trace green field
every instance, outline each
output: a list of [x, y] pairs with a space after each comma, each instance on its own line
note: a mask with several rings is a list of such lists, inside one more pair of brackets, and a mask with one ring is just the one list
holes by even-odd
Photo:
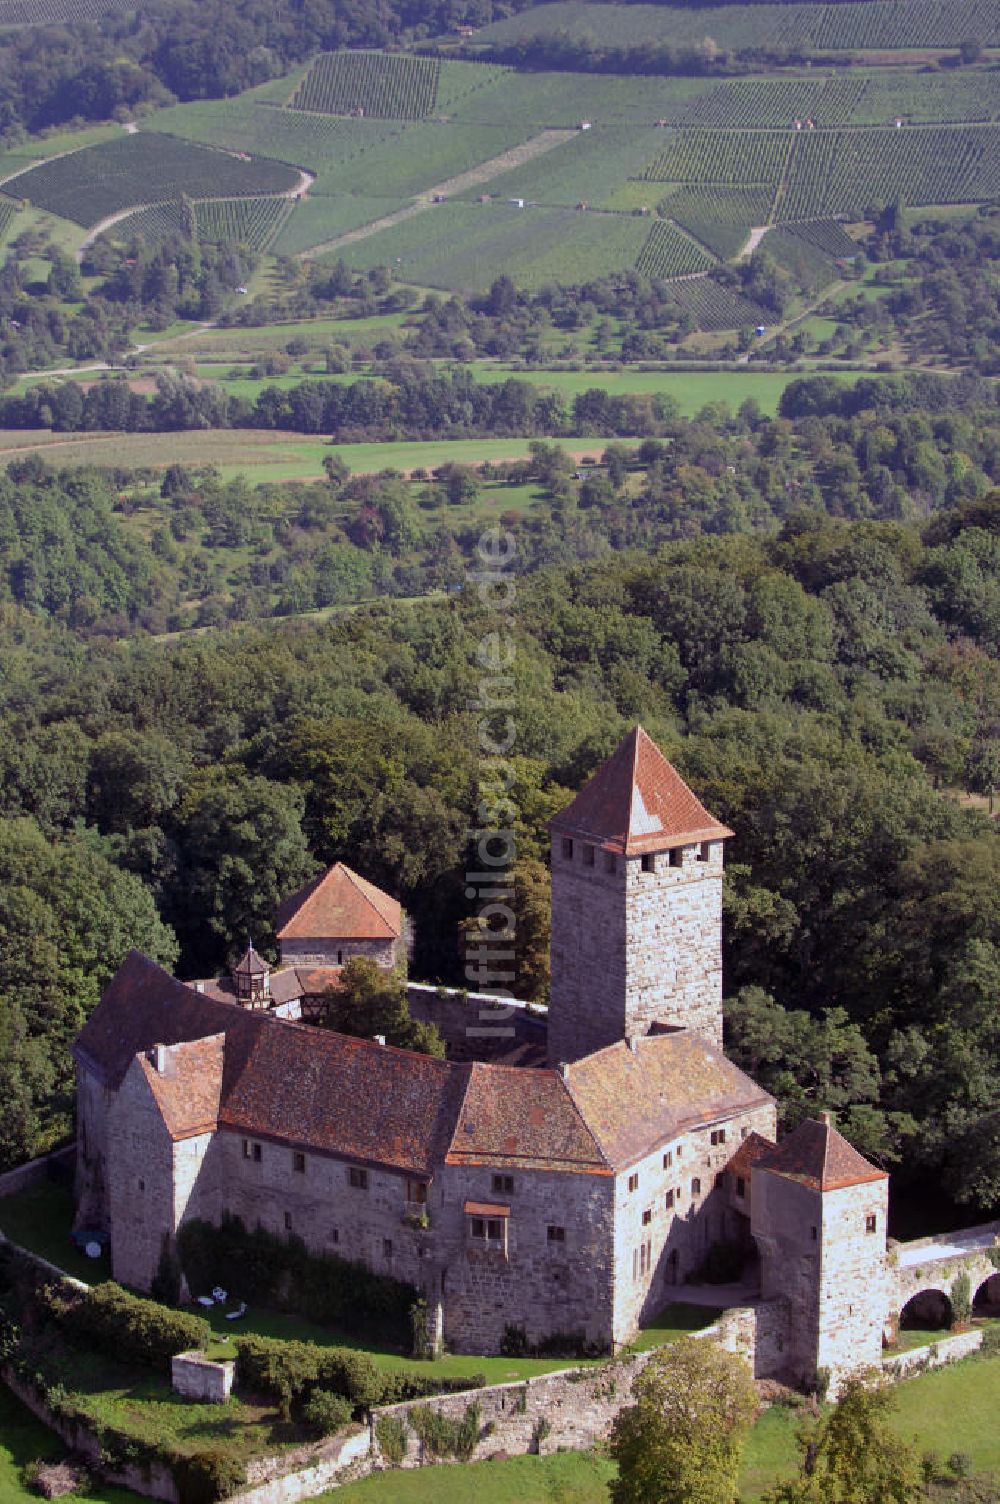
[[711, 6], [710, 29], [704, 9], [642, 4], [622, 6], [566, 2], [541, 5], [477, 31], [474, 45], [507, 45], [535, 37], [564, 33], [570, 38], [600, 38], [608, 46], [637, 46], [668, 42], [673, 45], [698, 45], [708, 30], [720, 47], [809, 49], [821, 51], [955, 48], [972, 34], [991, 47], [1000, 44], [1000, 6], [993, 0], [909, 0], [902, 6], [895, 0], [844, 0], [840, 3], [734, 4]]
[[247, 160], [191, 142], [151, 133], [140, 133], [86, 148], [44, 163], [5, 183], [8, 195], [25, 197], [43, 208], [88, 228], [121, 208], [150, 202], [151, 191], [164, 202], [185, 193], [191, 198], [286, 193], [299, 181], [293, 169], [280, 162], [257, 158]]

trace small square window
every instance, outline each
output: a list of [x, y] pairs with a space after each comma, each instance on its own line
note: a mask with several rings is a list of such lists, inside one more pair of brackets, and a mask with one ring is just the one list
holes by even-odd
[[810, 1227], [811, 1241], [818, 1241], [818, 1227], [814, 1225]]
[[720, 1189], [724, 1188], [725, 1182], [725, 1176], [724, 1172], [718, 1172], [715, 1177], [715, 1188]]
[[367, 1190], [369, 1185], [369, 1178], [367, 1169], [353, 1166], [349, 1168], [349, 1185], [353, 1188], [363, 1189]]
[[143, 1194], [145, 1190], [145, 1181], [141, 1177], [138, 1181], [138, 1191]]
[[502, 1174], [494, 1174], [492, 1177], [492, 1189], [494, 1193], [512, 1194], [514, 1189], [514, 1183], [513, 1176]]
[[672, 1166], [673, 1160], [673, 1152], [669, 1150], [664, 1152], [663, 1159], [663, 1168], [668, 1168]]
[[678, 1159], [680, 1159], [683, 1153], [683, 1145], [678, 1145], [676, 1149], [676, 1154]]
[[655, 858], [654, 854], [648, 853], [641, 856], [641, 870], [645, 873], [655, 873]]
[[565, 836], [562, 840], [562, 855], [565, 860], [572, 860], [574, 852], [574, 844], [573, 839]]
[[340, 1238], [339, 1237], [339, 1229], [336, 1228], [331, 1229], [330, 1240], [332, 1245], [339, 1245]]
[[284, 1227], [286, 1231], [292, 1231], [292, 1216], [289, 1211], [285, 1211], [284, 1216]]
[[877, 1218], [876, 1214], [869, 1214], [866, 1218], [866, 1234], [874, 1234], [877, 1230]]
[[487, 1238], [492, 1241], [501, 1241], [503, 1236], [503, 1225], [501, 1219], [487, 1219]]
[[643, 1211], [642, 1218], [642, 1226], [650, 1226], [652, 1219], [652, 1208], [648, 1208]]
[[617, 859], [615, 853], [611, 852], [605, 852], [605, 871], [609, 874], [614, 874], [617, 870]]
[[486, 1235], [486, 1224], [483, 1218], [475, 1217], [471, 1219], [470, 1233], [473, 1238], [485, 1239]]
[[595, 849], [593, 845], [589, 844], [585, 844], [583, 848], [583, 864], [588, 867], [594, 867], [595, 863]]
[[665, 1205], [668, 1210], [674, 1206], [675, 1194], [672, 1189], [665, 1192]]
[[750, 1130], [746, 1125], [741, 1128], [741, 1140], [745, 1140], [749, 1135]]
[[742, 1177], [738, 1177], [736, 1184], [736, 1193], [739, 1198], [744, 1198], [746, 1188], [745, 1179]]
[[697, 860], [705, 862], [710, 860], [712, 848], [712, 842], [704, 841], [699, 844], [697, 855]]
[[711, 1144], [714, 1146], [726, 1143], [726, 1130], [723, 1128], [711, 1131]]
[[639, 1181], [638, 1171], [629, 1175], [628, 1180], [628, 1189], [629, 1193], [633, 1192], [638, 1189]]
[[683, 864], [683, 847], [672, 848], [669, 852], [669, 866], [672, 868], [680, 868]]
[[427, 1201], [428, 1186], [425, 1181], [414, 1180], [408, 1179], [406, 1183], [406, 1198], [409, 1203], [420, 1205], [425, 1205]]
[[258, 1142], [254, 1142], [252, 1145], [252, 1157], [253, 1161], [258, 1163], [262, 1162], [262, 1145]]
[[393, 1244], [391, 1239], [383, 1239], [383, 1256], [388, 1259], [392, 1257], [393, 1249]]
[[700, 1178], [693, 1178], [691, 1184], [691, 1193], [695, 1196], [699, 1195], [701, 1191], [701, 1182]]
[[293, 1154], [293, 1171], [297, 1173], [305, 1173], [306, 1165], [306, 1158], [304, 1153], [296, 1151]]
[[565, 1227], [559, 1226], [549, 1225], [547, 1229], [547, 1241], [555, 1243], [565, 1243]]

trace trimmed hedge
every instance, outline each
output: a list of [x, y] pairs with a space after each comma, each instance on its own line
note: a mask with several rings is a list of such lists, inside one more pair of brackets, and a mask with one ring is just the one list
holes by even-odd
[[260, 1227], [249, 1232], [240, 1218], [228, 1216], [218, 1227], [197, 1219], [182, 1226], [178, 1236], [178, 1255], [190, 1289], [196, 1294], [217, 1284], [220, 1270], [239, 1270], [239, 1298], [272, 1308], [306, 1315], [312, 1320], [367, 1338], [379, 1337], [404, 1350], [412, 1339], [412, 1311], [421, 1294], [413, 1285], [370, 1271], [362, 1264], [327, 1254], [313, 1254], [298, 1237], [283, 1239]]
[[485, 1374], [462, 1378], [446, 1378], [378, 1368], [367, 1354], [355, 1350], [247, 1335], [236, 1342], [236, 1384], [242, 1393], [259, 1393], [276, 1397], [286, 1410], [299, 1401], [307, 1400], [314, 1390], [324, 1390], [349, 1400], [354, 1410], [363, 1411], [373, 1407], [443, 1393], [463, 1392], [486, 1385]]
[[170, 1360], [176, 1354], [188, 1349], [204, 1349], [212, 1332], [208, 1322], [200, 1317], [170, 1309], [155, 1302], [133, 1295], [114, 1283], [109, 1282], [92, 1288], [89, 1293], [65, 1307], [60, 1323], [67, 1339], [74, 1344], [91, 1346], [123, 1362], [170, 1371]]

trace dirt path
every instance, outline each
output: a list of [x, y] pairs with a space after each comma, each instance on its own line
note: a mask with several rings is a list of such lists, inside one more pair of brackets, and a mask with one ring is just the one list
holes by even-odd
[[346, 232], [326, 242], [300, 253], [300, 259], [308, 261], [344, 246], [367, 238], [384, 229], [389, 228], [431, 208], [437, 201], [450, 198], [524, 164], [576, 135], [576, 129], [557, 129], [553, 128], [463, 173], [428, 188], [419, 194], [414, 201], [403, 208], [368, 224]]
[[738, 356], [736, 364], [745, 365], [750, 362], [750, 357], [763, 347], [771, 343], [788, 330], [804, 320], [821, 304], [829, 297], [832, 290], [837, 286], [839, 282], [833, 282], [828, 284], [803, 305], [801, 309], [792, 317], [768, 329], [767, 333], [758, 339], [752, 350]]
[[747, 259], [754, 253], [771, 227], [770, 224], [758, 227], [752, 227], [747, 241], [736, 258], [737, 261]]
[[[106, 217], [90, 228], [74, 254], [78, 265], [82, 262], [85, 251], [98, 237], [119, 222], [132, 214], [171, 201], [160, 200], [147, 203], [139, 203], [124, 208]], [[260, 195], [264, 197], [275, 197], [283, 199], [296, 199], [304, 195], [315, 180], [315, 175], [298, 168], [299, 175], [298, 182], [291, 188], [275, 195]], [[192, 200], [196, 204], [200, 202], [215, 202], [215, 198]], [[219, 199], [234, 196], [218, 195]], [[239, 195], [239, 197], [249, 197], [253, 195]]]

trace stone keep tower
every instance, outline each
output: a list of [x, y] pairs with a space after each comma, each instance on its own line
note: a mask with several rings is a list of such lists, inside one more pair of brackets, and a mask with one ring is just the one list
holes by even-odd
[[722, 1046], [721, 912], [724, 839], [733, 833], [708, 813], [645, 732], [637, 727], [593, 776], [568, 807], [551, 821], [552, 933], [548, 1051], [552, 1063], [569, 1062], [623, 1039], [648, 1034], [654, 1025], [691, 1028]]
[[775, 1148], [758, 1159], [752, 1168], [751, 1229], [761, 1257], [761, 1291], [763, 1299], [784, 1299], [789, 1311], [781, 1369], [797, 1382], [814, 1383], [818, 1368], [829, 1370], [834, 1394], [841, 1379], [860, 1366], [881, 1364], [883, 1328], [888, 1310], [886, 1239], [889, 1177], [866, 1160], [835, 1130], [826, 1114], [821, 1120], [806, 1120]]

